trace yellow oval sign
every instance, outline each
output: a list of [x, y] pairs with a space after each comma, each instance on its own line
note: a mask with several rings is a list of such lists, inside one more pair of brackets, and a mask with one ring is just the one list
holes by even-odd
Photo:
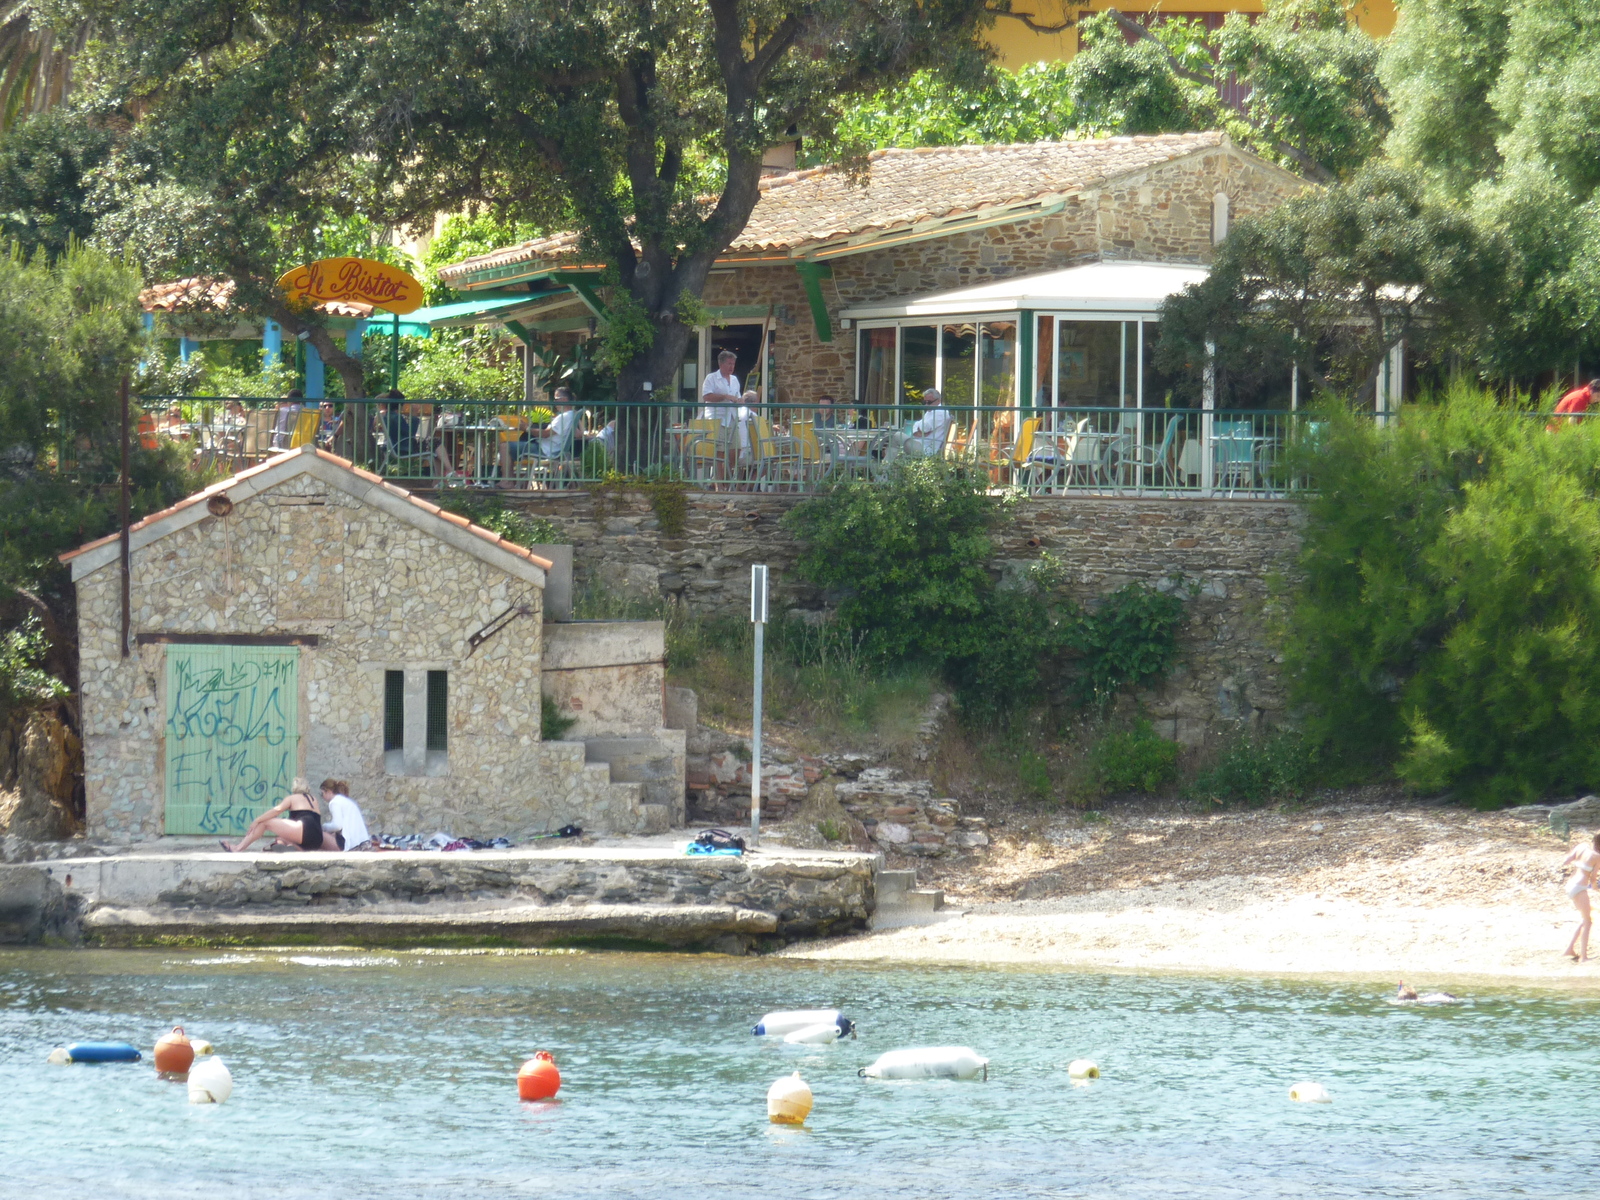
[[407, 314], [423, 306], [423, 291], [421, 283], [402, 270], [376, 261], [357, 258], [335, 258], [315, 261], [287, 272], [277, 283], [291, 300], [303, 299], [313, 303], [332, 301], [367, 304], [391, 313]]

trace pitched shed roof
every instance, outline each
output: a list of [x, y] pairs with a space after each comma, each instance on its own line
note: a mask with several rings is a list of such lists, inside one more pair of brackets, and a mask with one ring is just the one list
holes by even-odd
[[[219, 482], [131, 525], [130, 546], [136, 551], [209, 516], [206, 501], [225, 492], [235, 503], [259, 494], [302, 474], [311, 474], [334, 487], [501, 569], [543, 588], [550, 561], [458, 515], [449, 512], [329, 452], [309, 446], [284, 452]], [[71, 565], [74, 582], [117, 560], [119, 534], [111, 534], [59, 555], [61, 561]]]
[[[233, 280], [201, 277], [190, 277], [152, 285], [142, 290], [139, 297], [142, 308], [147, 312], [227, 312], [231, 310], [236, 286]], [[333, 316], [366, 319], [372, 316], [374, 308], [369, 304], [339, 300], [331, 300], [315, 305], [317, 310]]]
[[[912, 228], [931, 222], [1024, 210], [1050, 198], [1064, 196], [1201, 151], [1229, 144], [1223, 133], [1206, 132], [1016, 144], [879, 150], [869, 156], [870, 172], [863, 185], [838, 166], [827, 166], [770, 177], [761, 182], [762, 194], [744, 231], [733, 242], [725, 257], [776, 255], [799, 257], [852, 238]], [[440, 270], [441, 278], [455, 286], [473, 286], [475, 274], [518, 265], [578, 266], [579, 235], [566, 231], [470, 258]]]

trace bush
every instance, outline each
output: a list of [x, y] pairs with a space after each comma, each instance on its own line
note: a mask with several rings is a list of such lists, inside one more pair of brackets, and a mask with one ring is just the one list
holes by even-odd
[[843, 625], [864, 635], [869, 650], [889, 660], [923, 658], [936, 664], [981, 651], [987, 640], [984, 618], [993, 587], [984, 565], [992, 550], [990, 531], [998, 515], [998, 504], [986, 494], [987, 477], [934, 459], [900, 459], [886, 484], [852, 480], [791, 510], [783, 522], [806, 546], [797, 566], [806, 579], [841, 593], [837, 614]]
[[1393, 764], [1401, 777], [1419, 789], [1457, 788], [1476, 803], [1491, 806], [1600, 783], [1600, 423], [1546, 429], [1543, 422], [1462, 387], [1437, 404], [1410, 406], [1395, 429], [1331, 412], [1306, 462], [1320, 489], [1309, 502], [1299, 584], [1291, 597], [1286, 659], [1310, 739], [1341, 760]]
[[1096, 782], [1103, 793], [1135, 792], [1154, 793], [1176, 777], [1179, 746], [1174, 742], [1158, 736], [1147, 719], [1139, 719], [1131, 729], [1110, 733], [1101, 738], [1092, 749], [1089, 758]]
[[1259, 804], [1296, 799], [1304, 795], [1315, 779], [1318, 757], [1314, 749], [1299, 732], [1283, 731], [1262, 737], [1241, 736], [1227, 745], [1211, 768], [1200, 773], [1187, 791], [1190, 798], [1216, 804], [1234, 803]]
[[569, 544], [570, 539], [554, 522], [507, 507], [502, 498], [491, 493], [443, 491], [436, 497], [440, 507], [464, 517], [483, 528], [488, 529], [520, 546], [548, 544], [559, 545]]
[[560, 741], [577, 723], [577, 717], [564, 714], [551, 696], [544, 694], [541, 698], [541, 741]]
[[1123, 687], [1137, 686], [1167, 672], [1176, 653], [1176, 629], [1183, 615], [1183, 602], [1176, 590], [1164, 593], [1133, 582], [1106, 596], [1093, 611], [1083, 615], [1067, 631], [1066, 642], [1082, 655], [1078, 689], [1081, 701], [1105, 707]]

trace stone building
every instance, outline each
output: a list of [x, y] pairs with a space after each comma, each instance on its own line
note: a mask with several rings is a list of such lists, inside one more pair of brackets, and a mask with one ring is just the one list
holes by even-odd
[[[825, 392], [845, 402], [894, 403], [911, 387], [940, 385], [951, 404], [1026, 404], [1044, 389], [1054, 398], [1064, 350], [1074, 371], [1092, 379], [1109, 330], [1150, 343], [1160, 301], [1204, 271], [1141, 272], [1133, 295], [1124, 282], [1106, 289], [1104, 271], [1054, 278], [1043, 295], [985, 296], [984, 285], [1046, 277], [1089, 264], [1206, 264], [1233, 219], [1265, 212], [1308, 186], [1303, 179], [1235, 146], [1219, 131], [1010, 145], [893, 149], [874, 152], [863, 180], [833, 166], [769, 176], [747, 226], [713, 268], [703, 297], [711, 321], [692, 338], [677, 380], [656, 382], [653, 399], [692, 402], [722, 348], [737, 353], [740, 379], [764, 375], [765, 400], [780, 404], [809, 403]], [[480, 301], [479, 316], [457, 315], [453, 321], [495, 320], [525, 339], [576, 336], [606, 316], [599, 265], [582, 261], [576, 234], [557, 234], [477, 256], [440, 270], [441, 279]], [[972, 289], [969, 302], [918, 311], [930, 297]], [[1142, 384], [1112, 404], [1144, 397]], [[1199, 397], [1176, 397], [1174, 402], [1199, 407]]]
[[[131, 530], [128, 643], [124, 654], [119, 538], [114, 534], [64, 555], [77, 588], [87, 824], [89, 836], [125, 842], [166, 834], [234, 834], [286, 792], [294, 776], [347, 778], [373, 829], [519, 838], [575, 822], [587, 829], [617, 833], [664, 829], [682, 820], [684, 732], [663, 729], [663, 643], [659, 622], [546, 625], [545, 594], [554, 563], [324, 452], [308, 447], [274, 457], [135, 524]], [[558, 693], [571, 708], [593, 695], [582, 740], [543, 742], [540, 719], [549, 630], [561, 628]]]

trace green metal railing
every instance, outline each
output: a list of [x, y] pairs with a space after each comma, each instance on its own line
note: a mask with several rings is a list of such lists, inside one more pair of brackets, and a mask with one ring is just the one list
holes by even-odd
[[545, 404], [444, 401], [306, 401], [303, 409], [276, 398], [163, 397], [144, 399], [157, 427], [142, 436], [186, 444], [199, 465], [230, 473], [309, 442], [411, 488], [501, 488], [515, 491], [576, 489], [620, 474], [675, 479], [705, 490], [811, 493], [844, 479], [882, 480], [905, 458], [938, 457], [987, 473], [993, 488], [1020, 488], [1030, 494], [1186, 495], [1272, 497], [1304, 486], [1288, 466], [1295, 441], [1317, 435], [1316, 420], [1288, 411], [1097, 408], [1017, 409], [958, 405], [934, 411], [914, 406], [692, 406], [679, 403], [602, 403], [563, 413]]

